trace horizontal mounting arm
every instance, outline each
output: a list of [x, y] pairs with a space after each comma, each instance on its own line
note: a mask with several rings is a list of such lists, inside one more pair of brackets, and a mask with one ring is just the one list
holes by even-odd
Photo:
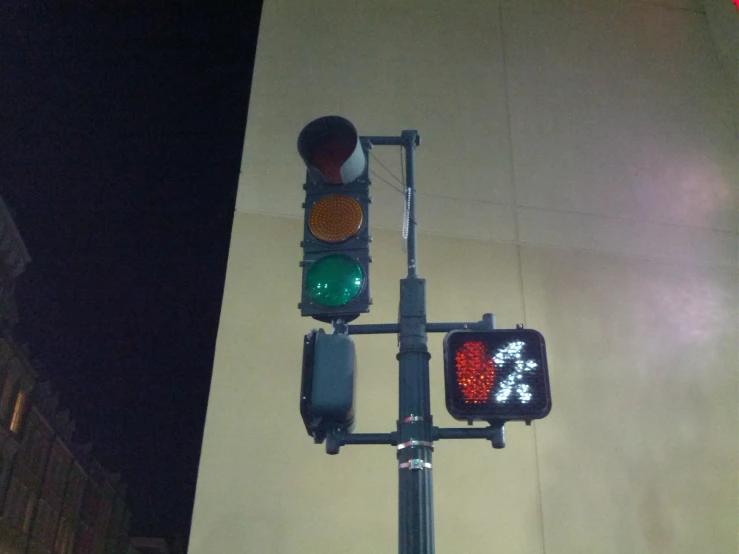
[[334, 432], [329, 432], [326, 437], [326, 454], [338, 454], [341, 446], [349, 444], [362, 444], [366, 445], [383, 444], [394, 446], [397, 444], [397, 433], [393, 432], [389, 433], [356, 433]]
[[[450, 322], [426, 323], [426, 332], [431, 333], [444, 333], [459, 329], [480, 330], [489, 330], [495, 327], [493, 314], [484, 314], [482, 320], [478, 322]], [[399, 332], [399, 325], [396, 323], [388, 324], [353, 324], [345, 325], [350, 335], [369, 334], [395, 334]]]
[[[432, 427], [434, 441], [442, 439], [481, 439], [490, 440], [495, 449], [504, 448], [505, 444], [504, 422], [492, 423], [487, 428], [441, 428], [436, 426]], [[329, 432], [326, 437], [326, 453], [331, 454], [338, 454], [341, 446], [352, 444], [365, 445], [397, 445], [397, 432], [383, 433], [355, 433]]]
[[416, 147], [420, 146], [420, 136], [417, 131], [403, 131], [402, 136], [363, 136], [359, 138], [369, 141], [374, 146], [404, 146], [410, 139]]
[[497, 449], [505, 447], [505, 440], [504, 423], [491, 423], [487, 428], [445, 428], [433, 427], [433, 436], [434, 440], [447, 439], [483, 439], [490, 440], [493, 447]]

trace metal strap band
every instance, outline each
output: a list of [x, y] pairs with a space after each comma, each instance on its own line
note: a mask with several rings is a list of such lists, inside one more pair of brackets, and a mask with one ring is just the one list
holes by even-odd
[[432, 464], [421, 459], [411, 459], [411, 460], [399, 464], [399, 468], [402, 469], [417, 470], [430, 469], [432, 468]]
[[400, 421], [404, 423], [413, 422], [420, 422], [425, 420], [426, 419], [422, 416], [410, 415]]
[[433, 450], [434, 446], [433, 442], [429, 441], [411, 440], [410, 441], [403, 443], [397, 445], [397, 450], [401, 450], [405, 448], [411, 447], [424, 446], [429, 447]]

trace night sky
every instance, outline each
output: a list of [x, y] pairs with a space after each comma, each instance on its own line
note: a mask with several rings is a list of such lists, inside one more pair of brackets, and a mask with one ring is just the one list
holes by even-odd
[[88, 2], [0, 2], [0, 194], [10, 209], [33, 260], [16, 285], [20, 320], [16, 334], [42, 366], [41, 379], [49, 379], [60, 394], [60, 408], [69, 408], [77, 423], [77, 442], [93, 441], [95, 455], [109, 470], [121, 472], [129, 487], [128, 496], [133, 512], [132, 534], [186, 538], [189, 529], [223, 289], [261, 2], [161, 2], [140, 0]]

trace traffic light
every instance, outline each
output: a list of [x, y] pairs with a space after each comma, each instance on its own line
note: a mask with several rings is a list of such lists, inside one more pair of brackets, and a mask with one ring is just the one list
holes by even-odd
[[544, 418], [551, 410], [551, 401], [545, 344], [543, 336], [537, 331], [530, 329], [510, 329], [481, 331], [457, 330], [449, 332], [444, 339], [444, 358], [446, 401], [448, 412], [457, 419], [470, 421], [479, 420], [500, 422], [511, 420], [529, 420]]
[[369, 294], [369, 237], [368, 214], [369, 196], [368, 159], [369, 143], [363, 143], [351, 122], [339, 116], [328, 116], [311, 121], [301, 132], [298, 139], [298, 150], [307, 167], [305, 188], [303, 248], [301, 314], [327, 323], [339, 318], [349, 321], [368, 311], [371, 300]]
[[356, 363], [356, 357], [354, 343], [348, 335], [336, 334], [326, 334], [322, 329], [314, 330], [305, 336], [301, 388], [300, 412], [309, 435], [314, 437], [320, 443], [330, 430], [351, 431], [354, 424], [354, 410]]

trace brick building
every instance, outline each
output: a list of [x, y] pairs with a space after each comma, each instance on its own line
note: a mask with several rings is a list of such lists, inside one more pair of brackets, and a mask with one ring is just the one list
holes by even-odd
[[29, 542], [27, 551], [32, 554], [70, 553], [72, 544], [68, 529], [60, 533], [63, 512], [69, 517], [69, 507], [75, 503], [74, 495], [81, 496], [84, 480], [71, 481], [75, 460], [71, 447], [75, 424], [70, 419], [68, 410], [60, 411], [58, 407], [58, 396], [53, 393], [48, 383], [38, 383], [33, 398], [34, 403], [29, 414], [23, 444], [29, 446], [23, 450], [26, 456], [19, 458], [15, 470], [21, 479], [26, 479], [33, 491], [28, 510], [28, 516], [31, 520], [28, 527]]
[[95, 554], [105, 552], [106, 541], [110, 522], [115, 492], [114, 486], [107, 478], [106, 472], [98, 462], [94, 460], [90, 465], [87, 485], [85, 489], [79, 515], [78, 535], [74, 551], [75, 554]]
[[28, 354], [28, 349], [17, 342], [12, 332], [18, 320], [14, 297], [15, 282], [30, 261], [29, 255], [6, 205], [0, 198], [0, 554], [124, 554], [132, 550], [128, 536], [131, 514], [125, 500], [126, 487], [119, 475], [108, 473], [91, 455], [91, 445], [82, 446], [74, 442], [75, 424], [69, 411], [60, 408], [58, 395], [53, 390], [50, 383], [39, 381], [39, 370]]
[[23, 530], [27, 528], [30, 521], [26, 515], [32, 491], [13, 474], [14, 463], [21, 448], [24, 425], [37, 375], [26, 349], [17, 343], [12, 331], [18, 320], [14, 297], [16, 279], [22, 274], [30, 260], [27, 250], [6, 205], [0, 198], [0, 554], [22, 552], [26, 545]]

